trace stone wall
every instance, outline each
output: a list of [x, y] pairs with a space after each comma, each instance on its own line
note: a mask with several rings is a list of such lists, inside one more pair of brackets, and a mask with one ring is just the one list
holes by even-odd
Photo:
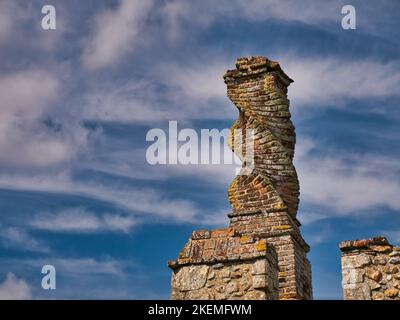
[[[277, 271], [279, 287], [275, 293], [271, 291], [275, 286], [268, 285], [266, 294], [241, 292], [241, 297], [251, 297], [259, 299], [312, 299], [311, 267], [306, 255], [310, 248], [300, 234], [300, 223], [296, 218], [299, 201], [299, 184], [293, 160], [296, 137], [289, 110], [289, 101], [287, 97], [287, 88], [293, 80], [284, 73], [279, 64], [264, 57], [237, 58], [236, 68], [225, 73], [224, 80], [227, 86], [227, 95], [240, 112], [237, 121], [233, 124], [228, 142], [234, 152], [242, 159], [246, 159], [246, 150], [234, 148], [237, 137], [235, 131], [243, 132], [240, 141], [247, 141], [247, 131], [252, 130], [254, 139], [253, 144], [254, 153], [252, 170], [244, 175], [236, 175], [228, 189], [228, 196], [232, 209], [228, 215], [230, 222], [228, 230], [233, 234], [216, 243], [216, 248], [226, 247], [226, 254], [229, 259], [235, 255], [235, 265], [224, 265], [223, 269], [240, 267], [240, 263], [245, 264], [244, 269], [251, 268], [247, 265], [259, 259], [257, 246], [264, 243], [269, 251], [262, 252], [263, 258], [271, 265], [273, 249], [277, 255], [278, 269], [270, 268], [269, 282], [274, 283], [275, 271]], [[215, 286], [206, 291], [208, 280], [204, 282], [202, 289], [190, 289], [180, 279], [185, 279], [185, 283], [190, 282], [190, 267], [198, 263], [198, 255], [203, 259], [220, 259], [219, 249], [214, 251], [207, 247], [211, 242], [199, 239], [195, 232], [177, 260], [170, 262], [169, 266], [174, 269], [172, 284], [172, 299], [190, 299], [201, 292], [202, 298], [218, 299], [222, 297], [231, 298], [235, 296], [226, 292], [221, 296]], [[204, 270], [210, 270], [210, 263], [203, 264]], [[260, 291], [252, 286], [250, 290]], [[238, 253], [237, 250], [246, 250]]]
[[342, 281], [344, 300], [400, 300], [400, 246], [394, 247], [388, 243], [387, 239], [383, 237], [371, 238], [373, 239], [350, 241], [345, 241], [340, 243], [340, 248], [342, 255], [341, 263], [342, 265]]
[[249, 236], [238, 236], [232, 228], [212, 230], [204, 230], [194, 231], [185, 247], [180, 253], [178, 259], [169, 262], [169, 266], [173, 269], [171, 298], [180, 300], [211, 299], [215, 300], [236, 299], [265, 300], [278, 299], [278, 265], [276, 253], [272, 246], [268, 247], [265, 239], [255, 239]]

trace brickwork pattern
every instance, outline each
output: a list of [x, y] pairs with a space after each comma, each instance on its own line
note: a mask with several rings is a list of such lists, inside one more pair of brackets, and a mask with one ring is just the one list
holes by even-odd
[[236, 176], [228, 190], [228, 197], [235, 212], [243, 212], [256, 210], [285, 209], [294, 216], [298, 207], [299, 185], [296, 172], [292, 162], [294, 153], [295, 137], [294, 127], [290, 119], [289, 102], [286, 96], [288, 86], [292, 81], [281, 69], [278, 63], [269, 60], [263, 57], [256, 57], [251, 59], [241, 58], [237, 60], [236, 69], [227, 71], [224, 76], [228, 96], [239, 110], [239, 116], [231, 129], [253, 130], [254, 136], [254, 142], [255, 168], [250, 176]]

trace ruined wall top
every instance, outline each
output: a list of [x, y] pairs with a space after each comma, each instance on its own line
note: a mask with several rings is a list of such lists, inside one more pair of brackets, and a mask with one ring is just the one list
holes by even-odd
[[388, 250], [392, 248], [392, 244], [391, 246], [388, 241], [385, 237], [376, 237], [372, 238], [359, 240], [352, 240], [342, 241], [339, 245], [340, 250], [345, 253], [348, 253], [352, 251], [369, 250], [378, 250], [380, 251], [388, 249]]
[[342, 271], [342, 279], [343, 295], [345, 300], [400, 300], [400, 247], [392, 246], [385, 237], [376, 237], [368, 239], [349, 241], [344, 241], [340, 243]]
[[214, 264], [220, 262], [227, 262], [251, 260], [261, 258], [268, 259], [272, 256], [277, 257], [274, 248], [268, 245], [265, 239], [258, 239], [254, 238], [250, 235], [239, 235], [234, 228], [225, 228], [223, 229], [217, 229], [210, 231], [205, 229], [193, 231], [188, 242], [179, 254], [178, 259], [169, 261], [168, 266], [173, 269], [181, 266], [193, 264]]

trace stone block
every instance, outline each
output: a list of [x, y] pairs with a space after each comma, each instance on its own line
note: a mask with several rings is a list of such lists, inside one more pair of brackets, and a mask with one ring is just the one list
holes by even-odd
[[343, 285], [344, 299], [347, 300], [371, 300], [371, 291], [369, 287], [366, 283], [362, 283], [359, 285], [352, 284], [348, 285]]
[[371, 259], [368, 255], [364, 254], [359, 254], [361, 255], [354, 255], [344, 256], [342, 259], [342, 268], [361, 268], [371, 264]]
[[259, 259], [255, 261], [252, 268], [252, 274], [255, 275], [262, 275], [267, 274], [269, 270], [269, 266], [268, 262], [264, 259]]
[[268, 286], [267, 276], [265, 275], [254, 275], [252, 281], [254, 290], [255, 289], [266, 289]]
[[361, 283], [364, 281], [364, 277], [365, 271], [361, 269], [343, 269], [342, 275], [343, 277], [342, 282], [343, 286], [347, 284], [354, 284]]
[[202, 288], [205, 284], [207, 280], [208, 270], [209, 272], [209, 266], [203, 265], [193, 265], [187, 266], [181, 268], [178, 272], [173, 275], [176, 287], [183, 291], [189, 291], [196, 290]]

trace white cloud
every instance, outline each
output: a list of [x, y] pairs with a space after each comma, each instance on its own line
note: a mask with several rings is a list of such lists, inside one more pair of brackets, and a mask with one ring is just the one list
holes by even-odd
[[17, 274], [21, 274], [24, 278], [29, 279], [35, 277], [36, 271], [40, 277], [40, 271], [43, 265], [52, 265], [56, 268], [57, 276], [57, 290], [50, 292], [40, 289], [40, 285], [36, 288], [32, 288], [33, 294], [35, 299], [133, 299], [139, 299], [143, 298], [143, 294], [160, 298], [159, 294], [153, 293], [151, 289], [147, 292], [154, 277], [154, 272], [150, 271], [139, 262], [132, 259], [132, 257], [116, 259], [112, 257], [95, 258], [90, 256], [70, 257], [57, 255], [52, 257], [40, 258], [18, 257], [20, 258], [6, 258], [0, 257], [0, 270], [12, 270]]
[[303, 225], [308, 225], [321, 220], [328, 218], [329, 216], [328, 214], [324, 214], [316, 212], [305, 211], [301, 211], [301, 209], [298, 213], [297, 218], [301, 223]]
[[104, 184], [91, 181], [80, 182], [72, 180], [68, 173], [64, 173], [49, 175], [45, 174], [39, 175], [4, 175], [0, 176], [0, 186], [4, 188], [15, 190], [27, 190], [48, 192], [61, 193], [68, 195], [78, 195], [111, 203], [123, 209], [138, 213], [144, 217], [150, 217], [162, 219], [169, 221], [189, 222], [199, 213], [199, 209], [192, 201], [179, 199], [170, 199], [164, 192], [148, 188], [142, 188], [119, 184], [119, 185]]
[[342, 6], [337, 2], [331, 2], [327, 3], [317, 2], [313, 0], [304, 0], [300, 2], [295, 0], [288, 0], [284, 1], [276, 0], [250, 0], [245, 2], [238, 0], [234, 1], [237, 10], [234, 14], [242, 13], [240, 14], [250, 20], [263, 20], [276, 19], [280, 20], [301, 22], [307, 24], [318, 24], [325, 22], [340, 21], [341, 17], [340, 11]]
[[79, 277], [87, 275], [102, 275], [106, 274], [120, 276], [124, 275], [123, 267], [120, 262], [116, 260], [110, 259], [97, 260], [92, 258], [81, 258], [77, 259], [71, 258], [53, 258], [55, 259], [42, 260], [36, 260], [29, 262], [35, 265], [42, 266], [45, 262], [54, 265], [63, 275], [68, 276], [74, 276]]
[[27, 52], [33, 50], [35, 55], [38, 50], [44, 55], [49, 53], [52, 54], [58, 49], [61, 41], [65, 33], [73, 23], [69, 20], [68, 13], [68, 8], [61, 2], [57, 3], [56, 8], [57, 12], [63, 12], [57, 16], [57, 29], [50, 32], [44, 32], [40, 23], [42, 18], [41, 11], [43, 4], [37, 3], [24, 3], [27, 1], [5, 0], [0, 1], [0, 43], [6, 48], [13, 48], [13, 55], [20, 50]]
[[35, 216], [30, 224], [33, 228], [58, 232], [76, 232], [87, 233], [109, 231], [118, 231], [127, 232], [133, 228], [138, 222], [136, 218], [132, 216], [124, 216], [117, 214], [110, 214], [112, 213], [97, 215], [82, 208], [74, 208], [72, 209], [68, 209], [53, 213], [42, 213]]
[[1, 4], [0, 2], [0, 43], [5, 41], [5, 40], [9, 39], [10, 36], [13, 28], [13, 17], [11, 14], [12, 11], [10, 7], [11, 3], [6, 2], [2, 2]]
[[38, 167], [46, 167], [67, 161], [76, 156], [77, 151], [86, 143], [85, 130], [55, 132], [43, 123], [48, 113], [53, 112], [52, 107], [59, 96], [60, 82], [54, 75], [44, 70], [33, 69], [0, 76], [0, 94], [2, 98], [0, 104], [0, 150], [0, 163], [4, 165]]
[[344, 61], [339, 59], [326, 57], [304, 58], [300, 57], [283, 55], [278, 57], [282, 67], [287, 74], [295, 81], [289, 88], [289, 96], [294, 106], [300, 105], [303, 107], [320, 107], [325, 105], [336, 106], [340, 106], [352, 99], [360, 99], [393, 96], [399, 96], [398, 84], [400, 81], [400, 63], [396, 62], [385, 63], [372, 60], [350, 60]]
[[311, 247], [315, 246], [319, 244], [329, 242], [327, 241], [331, 240], [332, 234], [331, 226], [329, 224], [325, 224], [321, 226], [320, 226], [318, 230], [314, 231], [312, 234], [308, 234], [307, 239], [307, 241]]
[[127, 260], [120, 259], [116, 260], [110, 257], [97, 258], [80, 256], [81, 257], [68, 257], [59, 255], [43, 258], [23, 258], [23, 264], [21, 258], [0, 258], [0, 265], [2, 269], [8, 269], [13, 268], [22, 274], [28, 274], [34, 270], [39, 270], [39, 275], [41, 268], [45, 265], [54, 265], [59, 276], [68, 278], [72, 277], [77, 278], [82, 277], [82, 279], [92, 276], [105, 275], [124, 276], [125, 272], [124, 269], [135, 266], [136, 262], [131, 259]]
[[[222, 77], [225, 70], [233, 67], [233, 60], [206, 57], [198, 59], [195, 63], [163, 64], [156, 61], [150, 68], [146, 79], [134, 79], [123, 85], [112, 83], [102, 86], [93, 87], [87, 94], [87, 103], [74, 109], [78, 119], [92, 119], [131, 122], [154, 121], [177, 119], [231, 119], [235, 117], [235, 107], [228, 100]], [[0, 164], [4, 165], [46, 167], [73, 159], [87, 143], [84, 129], [75, 134], [57, 134], [45, 130], [39, 123], [59, 98], [61, 85], [58, 79], [50, 72], [34, 69], [0, 77], [0, 94], [2, 98], [0, 116]], [[284, 54], [269, 58], [279, 60], [284, 70], [296, 81], [288, 90], [293, 106], [321, 106], [335, 101], [335, 105], [351, 99], [398, 95], [397, 84], [400, 79], [398, 62], [386, 63], [369, 60], [344, 62], [335, 58], [305, 58]], [[357, 161], [357, 165], [351, 167], [344, 158], [325, 156], [314, 161], [309, 156], [300, 161], [298, 167], [302, 185], [302, 201], [330, 206], [345, 212], [365, 209], [368, 204], [375, 206], [386, 204], [393, 208], [398, 208], [398, 202], [391, 198], [398, 185], [387, 175], [371, 175], [372, 168], [365, 162]], [[24, 189], [82, 195], [110, 202], [129, 210], [141, 212], [164, 219], [172, 217], [178, 221], [194, 221], [200, 211], [192, 201], [169, 199], [166, 194], [158, 191], [124, 186], [108, 186], [98, 183], [73, 181], [68, 174], [54, 172], [38, 175], [20, 173], [19, 175], [1, 174], [0, 185], [7, 188]], [[108, 66], [123, 57], [139, 39], [142, 24], [148, 15], [152, 3], [124, 0], [116, 8], [103, 12], [95, 18], [94, 28], [84, 52], [83, 60], [86, 66], [94, 69]], [[160, 178], [181, 177], [193, 177], [220, 183], [226, 187], [233, 178], [233, 169], [227, 166], [174, 166], [154, 169], [128, 161], [129, 153], [116, 153], [112, 163], [93, 163], [99, 170], [124, 176]], [[322, 21], [328, 16], [318, 3], [304, 12], [303, 4], [291, 3], [252, 1], [245, 6], [235, 1], [231, 7], [218, 3], [214, 9], [221, 14], [233, 15], [240, 7], [246, 19], [262, 19], [275, 18], [308, 22]], [[77, 225], [65, 224], [64, 228], [87, 230], [112, 229], [123, 229], [123, 223], [134, 224], [134, 221], [113, 220], [109, 217], [94, 217], [87, 213], [81, 212], [83, 218]], [[189, 20], [188, 10], [192, 10], [199, 15], [199, 23], [208, 24], [210, 19], [178, 0], [165, 5], [170, 14], [164, 18], [178, 19], [183, 16]], [[63, 213], [52, 220], [48, 228], [63, 229], [62, 222], [72, 213]], [[357, 179], [368, 199], [364, 202], [363, 196], [358, 193], [359, 188]], [[310, 213], [308, 218], [315, 220], [319, 213]], [[165, 91], [157, 90], [158, 83]]]
[[[331, 33], [344, 32], [341, 28], [341, 20], [344, 15], [340, 11], [349, 1], [340, 0], [336, 1], [296, 0], [250, 0], [246, 1], [238, 0], [222, 0], [218, 1], [208, 0], [189, 3], [184, 0], [174, 0], [166, 3], [160, 10], [160, 14], [166, 27], [167, 35], [172, 40], [186, 37], [188, 29], [193, 33], [193, 28], [202, 29], [209, 27], [214, 23], [223, 20], [228, 22], [242, 20], [249, 22], [272, 21], [283, 23], [299, 23], [312, 26]], [[372, 6], [365, 6], [359, 2], [354, 4], [357, 14], [357, 28], [363, 33], [385, 38], [393, 42], [397, 41], [396, 28], [397, 17], [394, 13], [397, 9], [397, 4], [383, 0], [374, 2]]]
[[[397, 210], [400, 206], [395, 193], [399, 190], [398, 182], [392, 178], [393, 166], [388, 159], [370, 159], [366, 157], [362, 159], [348, 159], [328, 150], [326, 156], [311, 157], [306, 155], [301, 140], [296, 155], [301, 184], [302, 201], [325, 206], [344, 214], [357, 210], [361, 211], [370, 208], [384, 205]], [[337, 101], [341, 98], [358, 98], [369, 96], [396, 94], [394, 84], [399, 76], [394, 66], [390, 67], [376, 62], [349, 62], [350, 68], [360, 81], [350, 80], [350, 71], [345, 71], [337, 60], [331, 59], [310, 60], [298, 58], [291, 58], [297, 63], [294, 70], [288, 62], [288, 73], [300, 84], [301, 90], [293, 93], [289, 91], [293, 103], [305, 105], [313, 103], [323, 103], [326, 98]], [[1, 187], [16, 189], [24, 189], [82, 195], [112, 203], [125, 209], [146, 214], [163, 219], [170, 218], [176, 221], [185, 222], [194, 222], [200, 211], [193, 202], [186, 200], [169, 199], [165, 194], [159, 191], [122, 186], [107, 186], [103, 184], [91, 182], [78, 182], [71, 180], [69, 174], [62, 173], [56, 174], [50, 175], [1, 175], [0, 180]], [[173, 166], [154, 169], [139, 163], [135, 149], [132, 163], [125, 160], [133, 156], [128, 153], [117, 153], [114, 158], [104, 163], [94, 161], [89, 166], [109, 173], [137, 177], [169, 178], [174, 176], [189, 177], [223, 183], [225, 188], [233, 178], [233, 171], [231, 167], [222, 168], [218, 166]], [[198, 100], [210, 90], [210, 96], [219, 99], [226, 95], [222, 88], [216, 88], [217, 78], [225, 68], [223, 61], [218, 68], [214, 64], [210, 69], [193, 66], [180, 67], [174, 66], [166, 67], [160, 79], [165, 80], [166, 74], [171, 73], [174, 79], [169, 85], [171, 95], [176, 94], [176, 100], [180, 97], [186, 102]], [[29, 98], [33, 91], [28, 90], [14, 101], [9, 97], [15, 109], [6, 108], [4, 114], [10, 117], [19, 110], [30, 118], [38, 119], [42, 109], [25, 110], [25, 99]], [[104, 104], [104, 111], [114, 112], [113, 98], [121, 97], [120, 93], [126, 93], [126, 104], [130, 102], [129, 88], [134, 88], [132, 83], [120, 91], [110, 92], [111, 100]], [[192, 105], [188, 109], [187, 114], [180, 117], [210, 116], [211, 112], [205, 112], [203, 108], [196, 108]], [[105, 221], [89, 220], [92, 224], [92, 228], [105, 228]], [[374, 169], [379, 165], [391, 166], [378, 175]], [[112, 116], [117, 119], [127, 113], [125, 110]], [[176, 105], [174, 110], [170, 109], [166, 112], [183, 112]], [[150, 120], [151, 112], [147, 109], [142, 112], [147, 115]], [[307, 72], [312, 81], [307, 81], [304, 77]], [[326, 85], [325, 91], [318, 87], [321, 83]], [[198, 78], [193, 83], [189, 83], [197, 74]], [[47, 103], [39, 100], [39, 106]], [[107, 228], [111, 228], [111, 222], [107, 222]], [[371, 69], [374, 76], [372, 81], [370, 75]], [[27, 152], [22, 159], [29, 158]], [[7, 85], [11, 92], [13, 85]], [[286, 71], [286, 63], [281, 64]], [[328, 83], [338, 81], [333, 86]], [[159, 120], [157, 113], [153, 118]], [[342, 71], [346, 76], [341, 79]], [[144, 92], [144, 100], [148, 95]], [[230, 109], [235, 107], [229, 103]], [[233, 111], [225, 114], [235, 114]], [[143, 86], [139, 84], [138, 89]], [[354, 71], [359, 68], [359, 72]]]
[[226, 70], [230, 68], [232, 63], [228, 59], [224, 60], [219, 58], [202, 60], [186, 65], [171, 64], [158, 66], [155, 72], [159, 75], [161, 83], [168, 88], [167, 95], [168, 99], [176, 109], [176, 119], [186, 118], [195, 119], [200, 119], [204, 118], [213, 119], [233, 119], [235, 115], [235, 108], [226, 96], [226, 87], [222, 77]]
[[38, 240], [30, 235], [26, 230], [16, 227], [7, 227], [0, 225], [0, 238], [2, 246], [8, 248], [16, 248], [20, 250], [27, 251], [48, 253], [50, 250], [47, 245]]
[[116, 81], [104, 83], [99, 82], [86, 93], [84, 105], [80, 106], [80, 111], [82, 118], [127, 123], [142, 122], [158, 122], [172, 120], [217, 119], [233, 119], [235, 115], [235, 107], [231, 104], [226, 96], [226, 89], [222, 76], [228, 67], [228, 63], [221, 60], [207, 61], [207, 65], [204, 61], [186, 65], [155, 63], [149, 69], [146, 75], [138, 79], [134, 78], [123, 83]]
[[188, 5], [187, 1], [181, 0], [175, 0], [166, 3], [161, 9], [170, 36], [174, 39], [183, 34], [185, 29], [193, 26], [204, 28], [209, 26], [214, 22], [222, 18], [227, 19], [241, 19], [251, 21], [266, 21], [272, 19], [282, 21], [300, 22], [307, 24], [316, 24], [332, 22], [340, 22], [341, 16], [341, 4], [336, 2], [323, 3], [310, 0], [304, 0], [300, 2], [295, 0], [288, 0], [284, 1], [276, 0], [249, 0], [245, 2], [240, 0], [233, 0], [217, 1], [205, 0]]
[[[284, 71], [295, 81], [289, 88], [289, 96], [294, 106], [308, 107], [341, 106], [353, 99], [377, 98], [400, 95], [397, 85], [400, 81], [400, 61], [383, 62], [371, 59], [353, 60], [344, 61], [338, 58], [318, 56], [311, 58], [283, 53], [279, 53], [269, 59], [279, 61]], [[195, 64], [161, 66], [157, 68], [160, 79], [169, 89], [168, 93], [174, 97], [174, 106], [183, 106], [178, 103], [184, 101], [185, 109], [184, 113], [193, 118], [221, 118], [232, 119], [235, 115], [235, 107], [226, 96], [226, 86], [222, 80], [222, 76], [226, 70], [234, 68], [234, 62], [227, 59], [211, 58], [206, 63], [199, 61]]]
[[[222, 76], [226, 70], [233, 67], [233, 62], [227, 63], [228, 59], [209, 58], [207, 62], [201, 61], [184, 65], [171, 63], [167, 65], [155, 63], [148, 71], [147, 78], [134, 79], [125, 83], [111, 83], [99, 85], [90, 89], [86, 95], [86, 103], [81, 107], [82, 118], [131, 123], [140, 122], [156, 122], [172, 120], [217, 119], [234, 119], [236, 115], [235, 107], [226, 96], [226, 87], [223, 81]], [[280, 61], [282, 67], [295, 81], [289, 88], [289, 97], [292, 103], [292, 108], [323, 107], [343, 107], [353, 99], [379, 98], [400, 95], [396, 84], [400, 82], [400, 63], [395, 62], [387, 63], [371, 60], [349, 61], [344, 62], [338, 59], [330, 57], [303, 58], [299, 56], [283, 54], [269, 57]]]
[[[324, 215], [328, 217], [333, 215], [338, 216], [359, 215], [373, 208], [386, 207], [395, 210], [400, 210], [400, 198], [396, 195], [400, 193], [399, 175], [399, 166], [397, 160], [389, 158], [364, 155], [363, 156], [342, 154], [325, 148], [323, 155], [310, 155], [309, 153], [314, 147], [311, 140], [299, 141], [298, 153], [296, 155], [296, 165], [301, 187], [301, 202], [318, 205], [325, 208], [329, 208], [331, 212]], [[308, 218], [319, 219], [323, 217], [317, 212]]]
[[[295, 161], [301, 188], [301, 205], [313, 205], [322, 210], [303, 211], [300, 205], [299, 218], [304, 225], [331, 217], [354, 216], [368, 214], [375, 208], [385, 207], [395, 210], [400, 209], [400, 199], [396, 196], [400, 191], [400, 186], [398, 177], [400, 170], [397, 159], [383, 156], [364, 155], [340, 153], [336, 150], [318, 146], [312, 140], [299, 137], [296, 149]], [[226, 189], [234, 177], [235, 166], [223, 165], [178, 165], [150, 166], [143, 162], [144, 150], [139, 149], [128, 153], [123, 152], [111, 153], [99, 162], [94, 161], [87, 167], [104, 172], [133, 178], [154, 180], [180, 178], [211, 183], [217, 188]], [[206, 217], [206, 212], [197, 211], [201, 216]], [[191, 216], [192, 221], [197, 221], [196, 215]], [[227, 206], [225, 213], [229, 210]], [[380, 210], [375, 213], [379, 214]]]
[[0, 284], [0, 300], [25, 300], [32, 299], [31, 289], [29, 285], [22, 279], [18, 279], [13, 273], [8, 273], [5, 280]]
[[[341, 153], [326, 146], [316, 146], [312, 140], [299, 137], [295, 157], [295, 162], [301, 186], [301, 203], [323, 207], [324, 213], [315, 210], [303, 212], [300, 206], [299, 218], [303, 224], [309, 224], [316, 221], [334, 216], [360, 215], [374, 208], [385, 207], [396, 210], [400, 209], [400, 199], [396, 196], [400, 191], [400, 186], [398, 177], [400, 170], [397, 159], [383, 156], [364, 155]], [[178, 177], [196, 181], [213, 183], [216, 188], [226, 189], [233, 179], [236, 166], [224, 165], [161, 165], [153, 167], [145, 163], [143, 159], [145, 150], [138, 149], [131, 152], [124, 152], [110, 153], [99, 162], [91, 162], [86, 166], [100, 171], [127, 177], [152, 180], [169, 179]]]
[[134, 0], [121, 0], [117, 8], [108, 10], [101, 13], [94, 18], [94, 25], [93, 32], [87, 40], [82, 57], [84, 66], [90, 69], [96, 69], [110, 66], [118, 62], [127, 52], [131, 51], [140, 40], [139, 37], [141, 25], [146, 19], [153, 4], [151, 0], [146, 1]]
[[172, 119], [176, 116], [176, 113], [161, 102], [159, 96], [154, 94], [156, 89], [152, 80], [135, 79], [126, 83], [109, 83], [98, 85], [88, 91], [85, 97], [85, 103], [80, 111], [83, 118], [104, 121], [114, 121], [123, 123], [146, 122], [151, 122]]

